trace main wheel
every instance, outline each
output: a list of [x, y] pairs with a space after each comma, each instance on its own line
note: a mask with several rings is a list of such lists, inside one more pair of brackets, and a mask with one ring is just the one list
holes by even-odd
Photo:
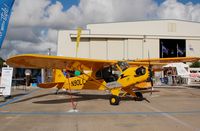
[[110, 97], [110, 104], [113, 105], [119, 105], [120, 99], [120, 97], [113, 95]]
[[143, 99], [143, 94], [140, 92], [135, 92], [135, 93], [137, 97], [137, 98], [142, 99]]

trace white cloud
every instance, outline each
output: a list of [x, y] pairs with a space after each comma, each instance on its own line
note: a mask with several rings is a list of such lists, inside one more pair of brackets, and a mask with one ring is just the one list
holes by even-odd
[[50, 0], [16, 0], [13, 9], [14, 11], [11, 17], [6, 40], [3, 47], [6, 47], [0, 53], [3, 54], [4, 58], [10, 54], [9, 51], [11, 54], [28, 53], [46, 53], [48, 48], [52, 48], [54, 55], [56, 51], [57, 35], [57, 30], [62, 29], [74, 29], [79, 26], [85, 27], [89, 23], [109, 22], [126, 21], [144, 20], [153, 19], [177, 19], [197, 21], [200, 22], [200, 4], [195, 4], [197, 5], [191, 3], [183, 4], [175, 0], [166, 0], [159, 5], [153, 0], [80, 0], [79, 6], [73, 6], [67, 10], [63, 12], [63, 5], [59, 2], [52, 4]]
[[156, 3], [152, 0], [81, 0], [78, 6], [73, 6], [69, 9], [67, 11], [63, 11], [63, 5], [59, 2], [54, 3], [56, 4], [51, 4], [50, 0], [17, 0], [14, 8], [14, 12], [11, 19], [11, 26], [18, 27], [25, 27], [25, 26], [29, 27], [40, 26], [51, 28], [59, 29], [68, 28], [74, 28], [80, 25], [84, 26], [89, 23], [104, 22], [123, 21], [141, 19], [146, 19], [150, 16], [154, 15], [157, 7]]
[[16, 0], [14, 6], [14, 11], [11, 18], [11, 25], [14, 26], [21, 26], [19, 27], [30, 26], [28, 27], [32, 26], [41, 25], [41, 21], [43, 18], [45, 14], [45, 8], [49, 6], [47, 5], [50, 5], [50, 0]]
[[79, 25], [84, 26], [89, 23], [109, 22], [122, 21], [128, 21], [146, 19], [150, 17], [151, 15], [155, 14], [155, 9], [157, 8], [157, 4], [152, 0], [82, 0], [79, 5], [78, 7], [73, 7], [69, 9], [66, 13], [67, 17], [70, 21], [69, 22], [71, 26], [72, 27], [76, 26], [75, 27]]
[[53, 42], [47, 41], [43, 41], [39, 43], [28, 42], [17, 40], [13, 40], [11, 41], [5, 41], [5, 45], [4, 43], [2, 50], [1, 48], [0, 56], [4, 58], [10, 57], [10, 56], [19, 54], [36, 53], [43, 54], [47, 54], [48, 52], [48, 48], [51, 48], [52, 54], [55, 55], [57, 54], [55, 53], [57, 48], [56, 49], [56, 44]]
[[17, 28], [9, 28], [9, 30], [7, 34], [7, 40], [18, 40], [30, 42], [31, 40], [31, 42], [35, 42], [36, 43], [40, 41], [40, 39], [38, 37], [40, 29], [38, 29], [27, 27], [19, 27], [21, 28], [15, 27]]
[[176, 0], [166, 0], [166, 1], [162, 3], [158, 9], [157, 13], [158, 17], [158, 18], [167, 19], [179, 19], [183, 20], [196, 21], [200, 22], [200, 4], [197, 4], [195, 5], [190, 2], [186, 4], [181, 3]]

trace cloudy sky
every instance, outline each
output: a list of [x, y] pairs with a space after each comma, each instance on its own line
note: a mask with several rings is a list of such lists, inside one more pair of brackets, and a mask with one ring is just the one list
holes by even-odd
[[0, 51], [0, 56], [4, 58], [17, 54], [26, 53], [34, 53], [47, 54], [48, 47], [52, 49], [54, 55], [56, 55], [57, 31], [60, 30], [71, 29], [75, 29], [78, 27], [85, 27], [89, 23], [111, 22], [126, 21], [144, 20], [161, 19], [176, 19], [193, 21], [200, 22], [200, 0], [15, 0], [6, 38]]

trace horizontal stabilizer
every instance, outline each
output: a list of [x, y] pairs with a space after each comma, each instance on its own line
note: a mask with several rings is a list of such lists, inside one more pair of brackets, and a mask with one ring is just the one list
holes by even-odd
[[[157, 92], [161, 92], [158, 90], [153, 90], [149, 89], [147, 90], [139, 90], [139, 92], [144, 93], [148, 93]], [[137, 92], [137, 91], [136, 90], [136, 92]]]
[[43, 88], [51, 88], [55, 87], [60, 88], [63, 86], [64, 82], [58, 82], [60, 83], [56, 82], [58, 83], [42, 83], [38, 84], [38, 87]]

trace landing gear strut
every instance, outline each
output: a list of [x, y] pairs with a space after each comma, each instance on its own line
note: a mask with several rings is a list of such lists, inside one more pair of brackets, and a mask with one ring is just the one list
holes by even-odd
[[109, 100], [110, 100], [110, 104], [113, 105], [119, 105], [120, 99], [120, 97], [115, 95], [112, 95]]
[[58, 94], [60, 89], [58, 88], [55, 93], [57, 95]]

